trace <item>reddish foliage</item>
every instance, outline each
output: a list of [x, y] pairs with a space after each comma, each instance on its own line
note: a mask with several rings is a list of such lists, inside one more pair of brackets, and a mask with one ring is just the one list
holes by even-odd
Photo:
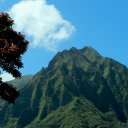
[[[0, 13], [0, 68], [1, 68], [5, 71], [13, 75], [13, 77], [17, 78], [21, 77], [21, 72], [20, 74], [19, 68], [21, 68], [23, 67], [23, 63], [21, 61], [21, 55], [23, 55], [26, 51], [29, 43], [26, 39], [25, 41], [25, 36], [20, 33], [21, 32], [16, 32], [12, 27], [14, 23], [14, 21], [10, 18], [8, 13], [2, 13], [4, 12]], [[5, 92], [7, 93], [6, 91], [11, 94], [10, 96], [14, 97], [12, 95], [12, 94], [16, 94], [15, 89], [14, 87], [13, 89], [9, 84], [8, 87], [10, 86], [10, 90], [12, 90], [13, 91], [9, 91], [9, 88], [7, 91], [7, 89], [7, 87]], [[0, 89], [5, 86], [2, 86], [3, 84], [5, 85], [5, 83], [0, 80]], [[2, 98], [4, 99], [8, 100], [10, 103], [9, 98], [6, 97], [6, 98]], [[3, 94], [0, 91], [0, 93], [1, 98], [5, 96], [3, 96], [1, 94]], [[14, 93], [10, 93], [12, 92]]]

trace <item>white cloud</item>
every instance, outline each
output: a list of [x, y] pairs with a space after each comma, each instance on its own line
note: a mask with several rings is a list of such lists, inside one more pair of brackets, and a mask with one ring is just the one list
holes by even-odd
[[15, 21], [15, 25], [14, 28], [18, 31], [20, 31], [31, 37], [32, 37], [33, 41], [31, 43], [32, 46], [35, 47], [42, 47], [42, 46], [47, 49], [52, 51], [56, 51], [57, 48], [59, 43], [69, 38], [75, 30], [75, 27], [68, 21], [64, 19], [63, 18], [60, 13], [55, 7], [54, 5], [50, 5], [44, 0], [23, 0], [18, 3], [13, 5], [9, 12], [11, 16], [14, 20]]
[[13, 76], [8, 73], [4, 72], [0, 75], [1, 78], [2, 76], [2, 81], [7, 82], [5, 81], [9, 81], [15, 79]]

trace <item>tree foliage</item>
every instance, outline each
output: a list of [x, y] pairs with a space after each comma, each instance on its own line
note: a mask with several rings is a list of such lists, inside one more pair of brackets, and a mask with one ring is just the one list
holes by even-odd
[[[23, 55], [26, 51], [28, 46], [28, 42], [29, 41], [25, 40], [25, 36], [21, 34], [21, 33], [14, 30], [13, 31], [12, 25], [13, 27], [14, 22], [11, 17], [10, 17], [8, 13], [0, 13], [0, 68], [9, 73], [14, 77], [16, 78], [20, 78], [21, 76], [21, 72], [20, 74], [19, 68], [22, 68], [23, 66], [23, 64], [21, 60], [22, 59], [21, 55]], [[5, 100], [9, 102], [10, 103], [14, 103], [14, 102], [17, 96], [18, 98], [19, 93], [12, 85], [4, 82], [0, 78], [0, 97]]]

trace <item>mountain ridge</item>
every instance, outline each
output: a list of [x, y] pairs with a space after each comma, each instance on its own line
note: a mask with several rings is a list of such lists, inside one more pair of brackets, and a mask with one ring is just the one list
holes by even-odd
[[[109, 58], [103, 57], [94, 49], [90, 47], [85, 47], [82, 49], [71, 48], [70, 50], [65, 50], [62, 52], [57, 53], [53, 59], [49, 63], [48, 68], [42, 68], [38, 73], [33, 76], [31, 76], [21, 90], [21, 96], [17, 99], [15, 104], [11, 106], [6, 105], [0, 112], [0, 125], [4, 128], [33, 128], [37, 127], [50, 128], [86, 128], [108, 128], [112, 127], [121, 128], [126, 128], [128, 119], [128, 77], [128, 71], [127, 67], [114, 60]], [[21, 85], [25, 84], [20, 81]]]

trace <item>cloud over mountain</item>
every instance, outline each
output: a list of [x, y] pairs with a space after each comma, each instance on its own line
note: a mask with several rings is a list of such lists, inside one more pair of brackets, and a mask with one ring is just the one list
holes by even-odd
[[9, 12], [12, 18], [14, 19], [15, 23], [15, 24], [14, 28], [18, 31], [20, 31], [32, 38], [31, 46], [36, 47], [43, 47], [51, 51], [56, 51], [57, 48], [60, 43], [67, 39], [72, 35], [75, 30], [75, 28], [69, 21], [64, 19], [60, 13], [56, 8], [54, 5], [50, 5], [44, 0], [36, 0], [38, 1], [30, 0], [23, 0], [13, 5]]
[[2, 78], [2, 79], [4, 82], [9, 81], [15, 79], [13, 76], [6, 72], [4, 72], [0, 75]]

